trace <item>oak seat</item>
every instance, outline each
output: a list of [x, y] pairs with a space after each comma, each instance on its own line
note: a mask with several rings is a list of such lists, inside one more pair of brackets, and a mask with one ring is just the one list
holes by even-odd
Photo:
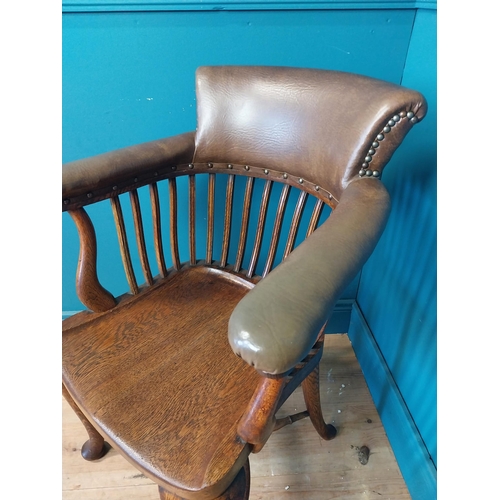
[[[227, 341], [227, 323], [232, 310], [253, 284], [223, 271], [205, 267], [188, 267], [161, 280], [132, 301], [123, 301], [114, 309], [80, 325], [67, 329], [63, 336], [63, 381], [84, 412], [93, 416], [93, 420], [112, 445], [128, 453], [136, 465], [159, 483], [187, 490], [209, 489], [234, 469], [231, 479], [243, 465], [250, 451], [249, 446], [237, 439], [236, 426], [257, 385], [258, 375], [252, 367], [233, 354]], [[196, 313], [191, 316], [182, 315], [187, 302], [197, 304]]]

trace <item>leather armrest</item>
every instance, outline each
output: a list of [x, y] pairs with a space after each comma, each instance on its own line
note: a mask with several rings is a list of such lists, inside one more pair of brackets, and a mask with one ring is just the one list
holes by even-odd
[[63, 199], [71, 199], [86, 195], [90, 190], [97, 191], [127, 182], [135, 176], [142, 175], [147, 176], [153, 175], [157, 169], [181, 163], [188, 163], [192, 161], [195, 146], [194, 141], [194, 131], [167, 138], [128, 147], [88, 158], [67, 163], [63, 165], [62, 178], [62, 191]]
[[324, 224], [300, 245], [279, 265], [262, 280], [238, 303], [229, 320], [229, 341], [234, 352], [259, 371], [275, 375], [286, 373], [306, 356], [314, 344], [321, 328], [331, 316], [335, 304], [346, 286], [352, 281], [372, 252], [385, 226], [390, 209], [390, 199], [385, 187], [378, 179], [363, 178], [352, 181], [345, 190], [338, 205]]

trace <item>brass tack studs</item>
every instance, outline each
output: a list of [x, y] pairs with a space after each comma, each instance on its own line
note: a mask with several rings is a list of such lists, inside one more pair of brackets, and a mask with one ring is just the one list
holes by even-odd
[[63, 201], [64, 205], [68, 205], [70, 202], [70, 200], [68, 199], [64, 199]]
[[318, 192], [320, 188], [317, 184], [315, 187], [316, 192], [317, 190]]
[[116, 191], [118, 188], [117, 184], [116, 186], [115, 184], [112, 188], [112, 190]]
[[269, 170], [267, 169], [265, 169], [264, 172], [267, 176], [269, 174]]
[[208, 163], [208, 168], [213, 168], [213, 163], [209, 162], [211, 163]]
[[172, 170], [174, 171], [178, 168], [176, 166], [172, 166], [171, 169]]
[[247, 165], [244, 166], [246, 167], [244, 167], [246, 171], [249, 171], [250, 169], [251, 168]]
[[89, 192], [88, 194], [87, 192], [87, 198], [92, 198], [93, 194], [94, 193]]
[[410, 111], [401, 111], [388, 120], [387, 125], [383, 128], [382, 132], [377, 135], [375, 141], [373, 141], [370, 149], [362, 164], [362, 170], [358, 171], [360, 176], [367, 176], [380, 177], [380, 171], [368, 169], [369, 164], [372, 160], [372, 156], [375, 154], [376, 150], [380, 145], [380, 141], [384, 140], [385, 136], [384, 134], [389, 133], [396, 124], [403, 118], [408, 118], [411, 123], [414, 124], [418, 122], [418, 117], [416, 117], [414, 112]]
[[333, 195], [331, 194], [328, 195], [329, 200], [332, 200], [333, 199]]
[[288, 174], [286, 173], [284, 173], [283, 176], [284, 179], [287, 179], [288, 178]]
[[300, 184], [303, 184], [304, 180], [301, 178], [299, 178], [298, 181]]
[[194, 166], [191, 162], [188, 166], [189, 169], [193, 169], [194, 167]]
[[228, 164], [227, 167], [228, 169], [232, 169], [233, 167], [233, 165], [232, 164]]

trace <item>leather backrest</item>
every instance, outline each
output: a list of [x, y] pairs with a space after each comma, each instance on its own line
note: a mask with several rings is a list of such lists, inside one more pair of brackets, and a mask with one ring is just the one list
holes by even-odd
[[[194, 162], [224, 162], [257, 166], [290, 173], [320, 185], [338, 197], [353, 178], [357, 177], [368, 155], [371, 170], [381, 171], [414, 122], [424, 117], [427, 107], [424, 97], [419, 93], [393, 84], [359, 75], [335, 71], [280, 67], [254, 66], [213, 66], [198, 68], [196, 75], [197, 109], [198, 119]], [[372, 144], [382, 132], [384, 137], [370, 155]], [[392, 128], [387, 122], [397, 117]], [[391, 131], [384, 133], [383, 129], [388, 126]]]

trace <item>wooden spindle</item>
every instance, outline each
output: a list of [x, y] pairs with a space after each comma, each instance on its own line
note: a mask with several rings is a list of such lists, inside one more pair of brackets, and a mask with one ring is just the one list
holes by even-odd
[[150, 184], [150, 195], [152, 211], [153, 229], [153, 233], [156, 259], [160, 275], [164, 278], [167, 274], [167, 269], [164, 258], [163, 242], [162, 238], [161, 225], [160, 204], [159, 200], [157, 184], [155, 183]]
[[253, 276], [257, 263], [258, 258], [260, 251], [265, 221], [268, 205], [269, 199], [272, 183], [273, 181], [267, 180], [263, 191], [260, 209], [259, 213], [258, 222], [254, 246], [251, 257], [248, 270], [246, 276], [249, 278]]
[[246, 242], [248, 231], [249, 216], [250, 212], [252, 194], [254, 182], [254, 177], [248, 177], [247, 179], [244, 198], [240, 236], [236, 258], [234, 268], [235, 273], [240, 271], [243, 259]]
[[213, 251], [214, 222], [214, 215], [215, 193], [215, 174], [211, 173], [209, 174], [208, 193], [208, 198], [207, 221], [207, 241], [206, 260], [206, 264], [211, 265], [212, 261]]
[[290, 189], [290, 185], [284, 183], [282, 190], [279, 201], [274, 225], [271, 240], [267, 261], [266, 262], [262, 273], [262, 277], [266, 276], [272, 268], [274, 261], [276, 253], [280, 233], [285, 210], [288, 197]]
[[177, 217], [177, 195], [176, 178], [169, 178], [169, 184], [170, 228], [170, 240], [171, 250], [173, 265], [176, 270], [180, 270], [180, 264], [178, 244]]
[[225, 214], [224, 223], [224, 227], [223, 240], [220, 263], [220, 267], [222, 268], [226, 267], [229, 248], [230, 237], [231, 223], [232, 210], [234, 187], [234, 174], [228, 176], [226, 195]]
[[110, 199], [118, 237], [121, 255], [127, 280], [132, 294], [138, 294], [139, 290], [133, 269], [125, 226], [121, 205], [118, 197], [112, 197]]
[[67, 211], [76, 225], [80, 241], [80, 248], [76, 278], [76, 288], [78, 297], [85, 306], [91, 310], [97, 312], [103, 312], [114, 307], [116, 302], [112, 294], [105, 289], [100, 283], [97, 276], [97, 242], [94, 228], [89, 216], [83, 208]]
[[295, 242], [300, 221], [303, 213], [306, 200], [308, 195], [305, 191], [301, 191], [299, 197], [297, 201], [288, 235], [287, 242], [286, 241], [283, 257], [283, 259], [286, 258], [293, 249]]
[[189, 243], [190, 261], [190, 265], [195, 266], [196, 264], [196, 260], [195, 223], [196, 219], [195, 204], [195, 177], [192, 173], [189, 177]]
[[310, 221], [306, 234], [306, 238], [310, 236], [313, 233], [317, 226], [324, 204], [320, 199], [317, 199]]
[[135, 232], [141, 265], [146, 282], [150, 285], [154, 284], [147, 255], [144, 234], [140, 205], [137, 190], [134, 189], [129, 193], [133, 215]]

